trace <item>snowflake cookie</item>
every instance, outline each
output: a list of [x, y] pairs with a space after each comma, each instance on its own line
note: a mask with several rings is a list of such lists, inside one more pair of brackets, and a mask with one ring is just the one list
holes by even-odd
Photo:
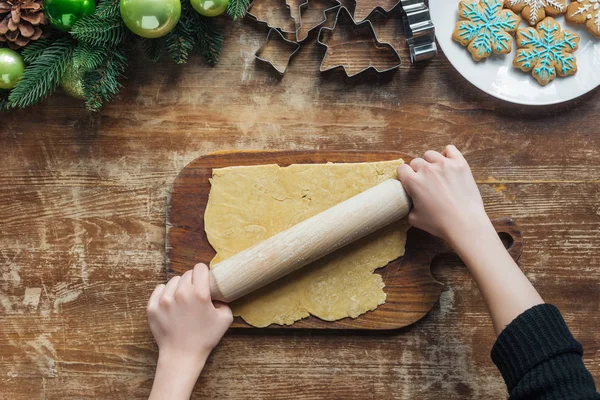
[[575, 0], [568, 6], [566, 18], [569, 22], [580, 24], [585, 24], [587, 29], [598, 38], [600, 38], [600, 0]]
[[567, 9], [566, 0], [506, 0], [506, 6], [517, 13], [521, 13], [522, 17], [531, 25], [535, 25], [540, 21], [541, 21], [548, 16], [555, 16], [565, 13]]
[[510, 33], [516, 31], [521, 20], [514, 12], [503, 8], [503, 0], [480, 0], [479, 2], [470, 0], [464, 0], [459, 3], [459, 19], [453, 32], [452, 38], [463, 46], [470, 52], [475, 62], [487, 57], [493, 53], [504, 54], [511, 52], [513, 39]]
[[549, 17], [538, 23], [535, 29], [531, 27], [518, 30], [516, 36], [517, 50], [513, 65], [526, 72], [531, 71], [533, 76], [540, 85], [544, 86], [554, 79], [556, 75], [563, 76], [574, 75], [577, 71], [576, 59], [571, 53], [578, 49], [580, 36], [567, 30], [562, 31], [560, 26], [553, 18]]

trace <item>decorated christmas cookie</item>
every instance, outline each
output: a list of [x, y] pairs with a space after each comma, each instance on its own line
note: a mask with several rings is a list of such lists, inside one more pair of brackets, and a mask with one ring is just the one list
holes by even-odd
[[565, 13], [567, 9], [566, 0], [506, 0], [506, 5], [512, 10], [517, 13], [521, 13], [522, 17], [531, 25], [535, 25], [548, 16], [555, 16]]
[[585, 24], [587, 29], [598, 38], [600, 38], [600, 0], [575, 0], [568, 6], [566, 18], [569, 22], [580, 24]]
[[538, 24], [535, 29], [530, 27], [517, 30], [516, 40], [518, 48], [513, 62], [514, 66], [526, 72], [531, 71], [533, 76], [540, 85], [544, 86], [554, 79], [556, 75], [563, 76], [572, 75], [577, 72], [576, 58], [572, 54], [578, 47], [580, 36], [567, 30], [561, 31], [560, 25], [552, 18], [548, 17]]
[[489, 57], [492, 53], [501, 54], [505, 54], [511, 52], [513, 37], [509, 34], [516, 31], [521, 19], [511, 10], [503, 9], [503, 0], [486, 0], [474, 1], [462, 0], [459, 5], [459, 21], [456, 25], [451, 38], [467, 48], [475, 61], [479, 61], [484, 58]]

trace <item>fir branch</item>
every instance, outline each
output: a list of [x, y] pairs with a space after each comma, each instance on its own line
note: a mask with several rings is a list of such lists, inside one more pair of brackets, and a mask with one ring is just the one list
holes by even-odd
[[84, 74], [83, 83], [87, 109], [91, 111], [98, 111], [104, 103], [110, 101], [119, 91], [122, 86], [117, 80], [123, 73], [127, 65], [127, 58], [121, 46], [114, 49], [97, 68]]
[[197, 41], [197, 36], [191, 31], [183, 26], [178, 24], [173, 31], [168, 34], [165, 39], [166, 47], [170, 57], [176, 64], [182, 64], [186, 62]]
[[125, 41], [129, 32], [125, 26], [120, 16], [102, 17], [96, 15], [93, 15], [82, 18], [74, 23], [70, 32], [74, 38], [81, 42], [84, 42], [97, 47], [114, 47]]
[[142, 38], [141, 42], [141, 46], [145, 56], [152, 62], [156, 62], [159, 60], [165, 45], [163, 38], [152, 39]]
[[29, 64], [36, 60], [40, 56], [41, 56], [46, 49], [51, 45], [53, 41], [49, 38], [40, 39], [32, 42], [24, 48], [21, 54], [25, 62]]
[[73, 41], [68, 37], [64, 37], [56, 40], [49, 46], [30, 64], [26, 68], [24, 73], [15, 88], [13, 88], [9, 96], [10, 105], [14, 107], [25, 108], [38, 102], [53, 92], [57, 87], [73, 52], [75, 45]]
[[120, 16], [119, 0], [101, 0], [98, 4], [96, 8], [95, 15], [99, 17], [107, 18]]
[[170, 57], [176, 64], [182, 64], [186, 62], [190, 54], [197, 42], [197, 36], [195, 33], [197, 26], [196, 21], [199, 16], [192, 8], [190, 2], [184, 0], [181, 5], [181, 16], [179, 22], [175, 27], [165, 38], [166, 47]]
[[198, 24], [197, 35], [201, 54], [211, 64], [217, 64], [222, 47], [224, 38], [223, 29], [219, 26], [206, 18], [200, 17], [201, 23]]
[[10, 92], [7, 90], [0, 90], [0, 112], [8, 110], [10, 108], [9, 95]]
[[79, 42], [73, 53], [72, 60], [74, 67], [78, 69], [91, 70], [99, 66], [104, 60], [107, 57], [110, 50], [106, 48], [93, 46], [90, 44], [83, 42]]
[[227, 12], [233, 19], [233, 20], [237, 20], [242, 18], [245, 16], [249, 6], [251, 0], [230, 0], [228, 5]]

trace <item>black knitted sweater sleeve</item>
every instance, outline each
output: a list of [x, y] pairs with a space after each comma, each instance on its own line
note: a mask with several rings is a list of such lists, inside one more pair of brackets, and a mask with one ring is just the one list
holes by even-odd
[[537, 399], [550, 400], [561, 399], [578, 400], [589, 399], [600, 400], [600, 395], [596, 391], [594, 380], [582, 361], [583, 350], [581, 344], [575, 340], [557, 308], [549, 304], [543, 304], [531, 308], [520, 315], [503, 330], [492, 349], [491, 358], [500, 371], [506, 383], [511, 400], [528, 399]]

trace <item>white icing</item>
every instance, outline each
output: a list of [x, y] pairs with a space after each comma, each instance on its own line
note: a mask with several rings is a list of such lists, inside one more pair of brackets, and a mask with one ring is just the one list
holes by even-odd
[[[594, 17], [594, 23], [597, 29], [600, 30], [600, 0], [576, 0], [581, 4], [573, 14], [573, 16], [580, 15], [585, 15], [586, 19], [590, 20]], [[512, 4], [513, 0], [510, 0]]]
[[530, 7], [530, 20], [532, 24], [536, 23], [538, 19], [537, 15], [539, 10], [549, 7], [553, 8], [560, 12], [565, 12], [565, 6], [557, 0], [509, 0], [510, 6], [515, 6], [519, 4], [523, 4]]

